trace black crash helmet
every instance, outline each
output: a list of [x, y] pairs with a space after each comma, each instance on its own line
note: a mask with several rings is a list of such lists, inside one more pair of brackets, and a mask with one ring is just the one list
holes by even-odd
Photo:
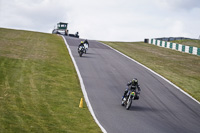
[[132, 81], [132, 85], [134, 85], [134, 86], [138, 84], [138, 82], [137, 78], [134, 78]]

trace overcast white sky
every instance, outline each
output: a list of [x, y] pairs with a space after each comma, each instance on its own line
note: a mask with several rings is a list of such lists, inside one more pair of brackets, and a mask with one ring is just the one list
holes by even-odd
[[97, 40], [120, 41], [142, 41], [146, 38], [163, 37], [170, 37], [172, 36], [177, 37], [181, 36], [195, 38], [199, 38], [200, 34], [200, 0], [0, 0], [0, 27], [7, 28], [19, 29], [36, 31], [50, 33], [58, 22], [65, 22], [69, 23], [68, 28], [70, 33], [74, 33], [78, 31], [81, 38], [84, 38]]

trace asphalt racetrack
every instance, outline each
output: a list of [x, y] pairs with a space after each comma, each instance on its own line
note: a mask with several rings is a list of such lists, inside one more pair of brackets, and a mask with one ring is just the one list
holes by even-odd
[[[108, 133], [157, 133], [200, 133], [200, 105], [163, 79], [145, 68], [122, 55], [106, 46], [96, 41], [89, 40], [89, 49], [87, 54], [83, 54], [83, 57], [79, 57], [77, 50], [78, 46], [80, 43], [81, 39], [64, 36], [71, 50], [73, 56], [76, 62], [83, 80], [89, 100], [92, 106], [94, 112], [98, 120]], [[126, 87], [127, 82], [134, 78], [137, 78], [141, 88], [140, 100], [133, 100], [130, 110], [126, 110], [125, 107], [121, 106], [121, 98]]]

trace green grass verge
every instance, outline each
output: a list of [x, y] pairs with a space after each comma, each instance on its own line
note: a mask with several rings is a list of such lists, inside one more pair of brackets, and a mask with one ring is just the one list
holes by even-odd
[[178, 86], [191, 95], [200, 102], [200, 58], [199, 56], [183, 53], [173, 50], [165, 48], [159, 47], [141, 42], [103, 42], [127, 55], [153, 70], [166, 78]]
[[15, 30], [0, 28], [0, 132], [3, 133], [17, 132], [15, 133], [30, 132], [40, 133], [44, 132], [61, 133], [59, 132], [75, 133], [102, 132], [93, 119], [87, 107], [84, 102], [84, 108], [79, 108], [79, 104], [80, 100], [83, 96], [75, 69], [62, 38], [56, 35], [32, 32]]
[[174, 40], [176, 41], [171, 41], [171, 42], [179, 44], [183, 44], [183, 45], [196, 47], [200, 48], [200, 40]]

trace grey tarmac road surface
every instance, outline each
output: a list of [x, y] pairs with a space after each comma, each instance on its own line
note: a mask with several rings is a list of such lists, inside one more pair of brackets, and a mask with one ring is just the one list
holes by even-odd
[[[87, 54], [83, 54], [83, 58], [78, 56], [77, 48], [81, 40], [76, 38], [65, 37], [75, 59], [83, 80], [91, 105], [98, 120], [108, 133], [157, 133], [200, 133], [200, 105], [196, 102], [181, 92], [173, 86], [158, 76], [141, 66], [106, 46], [96, 41], [90, 40], [89, 41], [90, 46]], [[138, 78], [142, 90], [139, 101], [134, 100], [130, 109], [126, 111], [125, 107], [121, 106], [121, 99], [128, 81], [135, 77]]]

